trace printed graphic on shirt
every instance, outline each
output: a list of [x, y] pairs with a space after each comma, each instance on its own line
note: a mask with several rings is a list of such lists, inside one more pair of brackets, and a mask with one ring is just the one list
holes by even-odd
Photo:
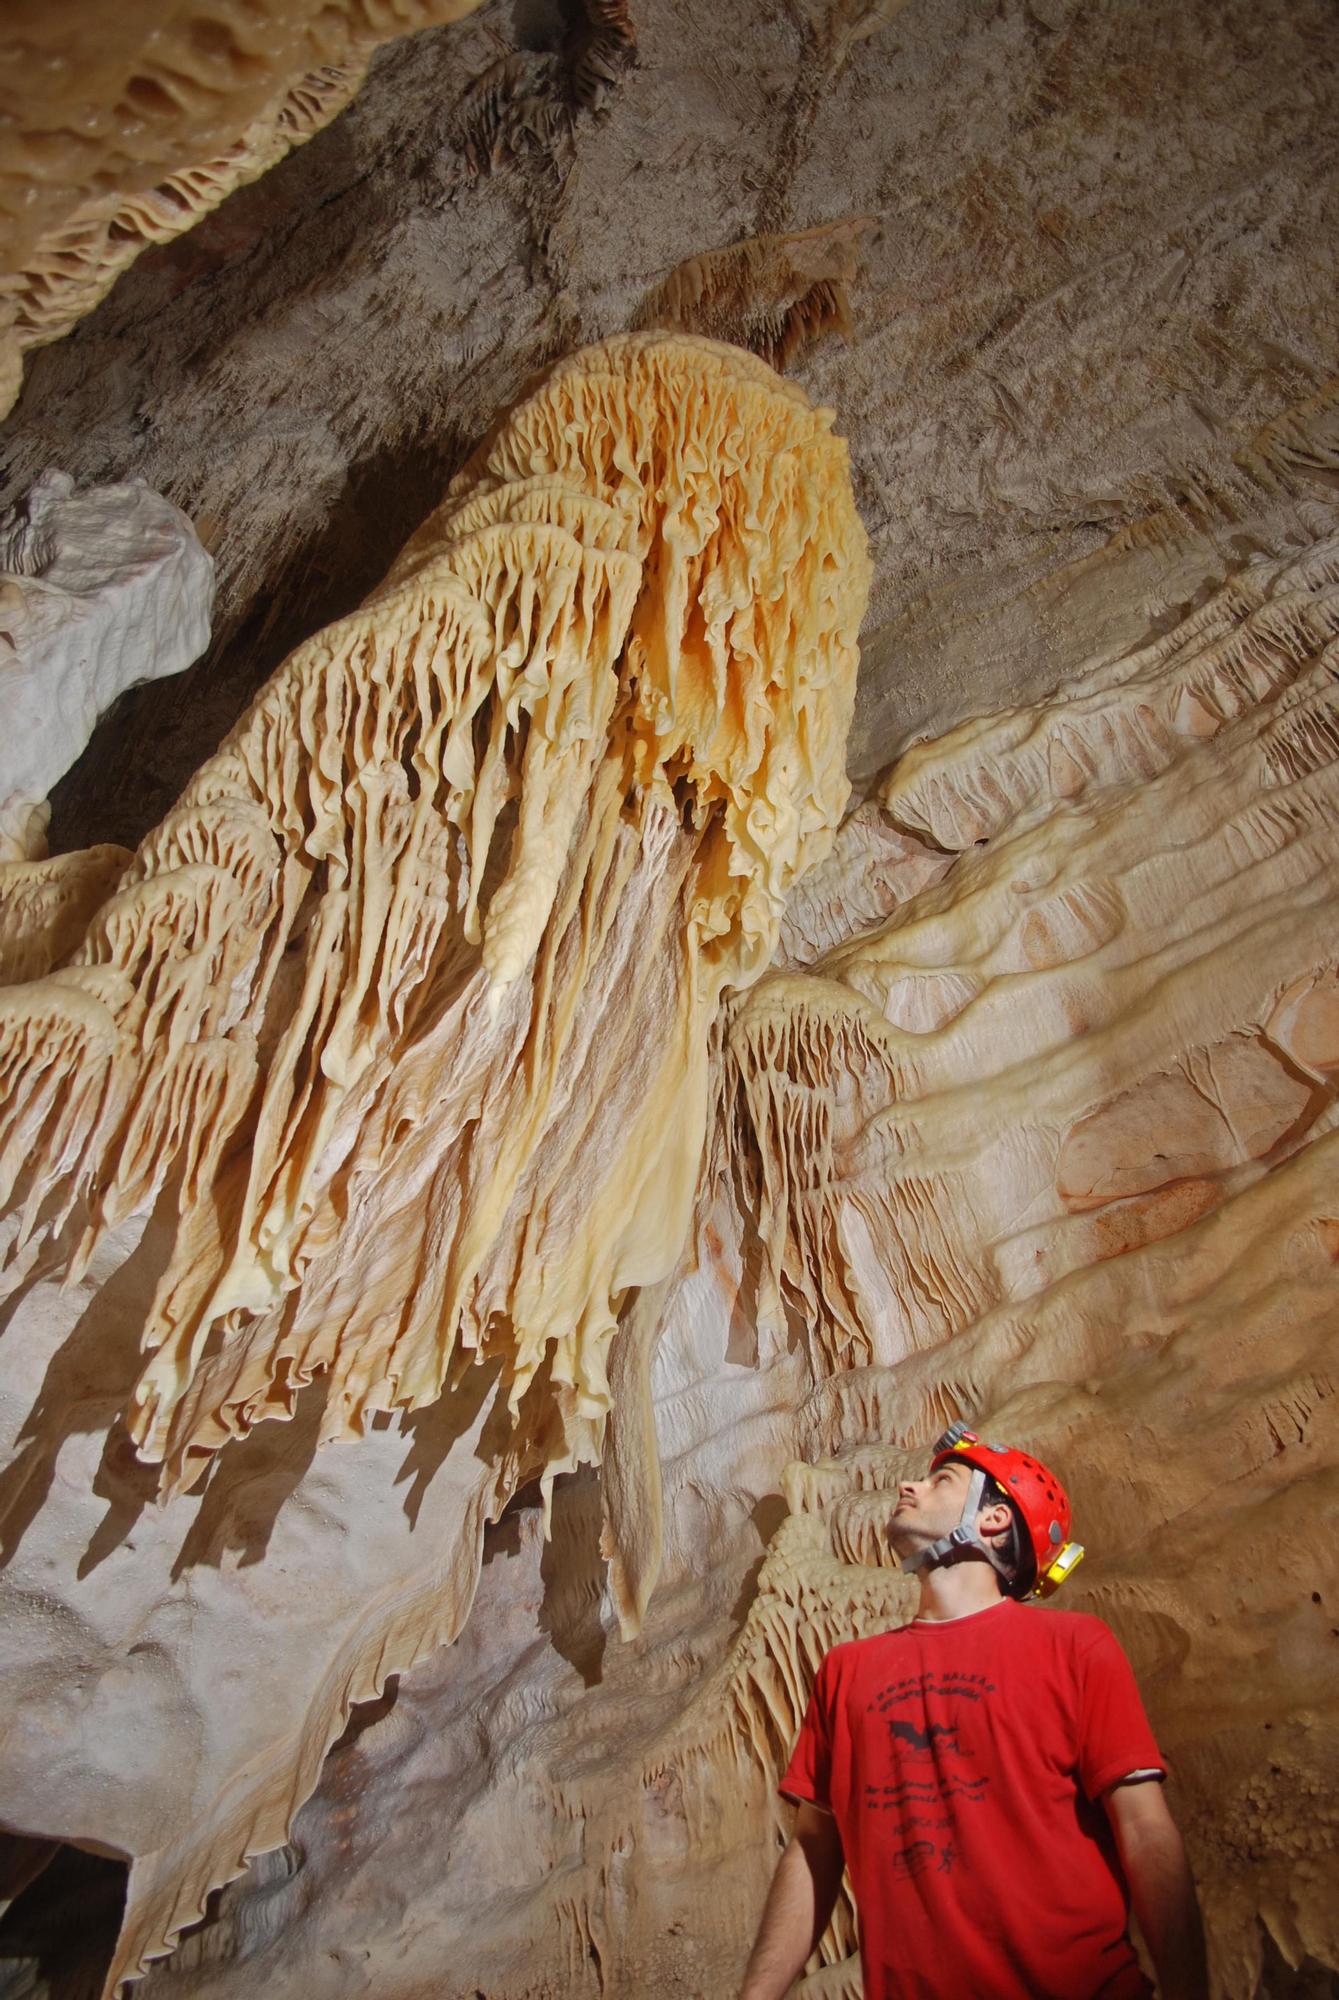
[[953, 1670], [946, 1671], [913, 1673], [889, 1684], [876, 1698], [871, 1707], [882, 1714], [898, 1704], [913, 1702], [923, 1703], [927, 1694], [978, 1702], [986, 1695], [995, 1694], [995, 1683], [984, 1674]]
[[912, 1673], [886, 1685], [867, 1705], [871, 1745], [883, 1740], [887, 1755], [875, 1757], [877, 1768], [863, 1784], [864, 1807], [897, 1816], [899, 1828], [888, 1853], [893, 1880], [910, 1880], [930, 1870], [951, 1875], [958, 1859], [952, 1809], [982, 1803], [990, 1783], [990, 1776], [975, 1768], [976, 1760], [962, 1739], [963, 1719], [974, 1712], [964, 1704], [978, 1704], [996, 1693], [996, 1685], [986, 1674], [949, 1670]]
[[920, 1840], [894, 1851], [891, 1858], [893, 1877], [910, 1879], [926, 1870], [938, 1855], [938, 1849], [933, 1841]]
[[[1110, 1775], [1161, 1762], [1128, 1665], [1114, 1638], [1089, 1617], [1006, 1604], [943, 1630], [913, 1625], [834, 1649], [821, 1671], [782, 1789], [828, 1806], [838, 1823], [860, 1918], [865, 2000], [937, 2000], [989, 1994], [992, 2000], [1153, 2000], [1128, 1940], [1126, 1892], [1100, 1795]], [[1046, 1866], [1019, 1868], [1019, 1852], [1046, 1856]]]
[[923, 1731], [912, 1722], [893, 1720], [888, 1726], [894, 1739], [905, 1743], [914, 1751], [928, 1752], [935, 1739], [944, 1740], [950, 1747], [957, 1749], [957, 1732], [954, 1726], [928, 1723]]

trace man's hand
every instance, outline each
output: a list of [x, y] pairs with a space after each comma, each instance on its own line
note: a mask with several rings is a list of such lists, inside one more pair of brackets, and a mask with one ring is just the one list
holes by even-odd
[[1154, 1962], [1160, 2000], [1208, 2000], [1209, 1989], [1203, 1929], [1196, 1894], [1181, 1837], [1166, 1802], [1163, 1784], [1155, 1780], [1141, 1780], [1113, 1786], [1104, 1800], [1129, 1888], [1135, 1915]]
[[816, 1946], [829, 1919], [841, 1881], [844, 1854], [833, 1815], [806, 1802], [799, 1807], [793, 1834], [773, 1876], [756, 1941], [745, 1972], [739, 2000], [783, 2000]]

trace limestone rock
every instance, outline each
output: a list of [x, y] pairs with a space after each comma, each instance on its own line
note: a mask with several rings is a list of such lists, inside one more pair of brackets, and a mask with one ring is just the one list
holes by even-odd
[[[325, 1435], [362, 1431], [373, 1411], [435, 1402], [463, 1355], [504, 1359], [513, 1415], [543, 1364], [572, 1403], [562, 1425], [571, 1451], [609, 1408], [604, 1359], [624, 1292], [669, 1272], [684, 1234], [705, 1119], [706, 1035], [720, 992], [756, 978], [772, 953], [785, 888], [839, 821], [865, 549], [828, 419], [732, 350], [650, 335], [578, 356], [510, 415], [362, 612], [296, 654], [149, 842], [63, 978], [9, 996], [5, 1195], [25, 1203], [17, 1256], [88, 1205], [76, 1271], [104, 1229], [151, 1202], [181, 1157], [181, 1237], [144, 1334], [149, 1360], [128, 1420], [142, 1451], [188, 1481], [204, 1456], [266, 1415], [291, 1414], [297, 1388], [330, 1373]], [[582, 1072], [606, 1094], [600, 1120], [579, 1104]], [[680, 1096], [681, 1125], [664, 1123], [668, 1094]]]
[[[1339, 1771], [1339, 1678], [1325, 1656], [1326, 1555], [1339, 1437], [1328, 1414], [1336, 1100], [1327, 1072], [1334, 913], [1339, 540], [1250, 564], [1162, 638], [1075, 681], [1054, 704], [974, 722], [905, 756], [878, 791], [885, 811], [958, 859], [939, 881], [798, 973], [771, 975], [743, 1001], [729, 1034], [752, 1138], [741, 1154], [758, 1203], [772, 1311], [804, 1327], [818, 1382], [808, 1408], [809, 1449], [839, 1456], [791, 1475], [791, 1509], [824, 1516], [823, 1554], [844, 1564], [851, 1609], [794, 1631], [779, 1672], [768, 1643], [754, 1727], [774, 1757], [798, 1719], [780, 1695], [803, 1685], [809, 1649], [858, 1629], [866, 1576], [889, 1560], [880, 1501], [947, 1418], [981, 1418], [1064, 1468], [1094, 1557], [1067, 1599], [1104, 1611], [1127, 1642], [1170, 1752], [1207, 1909], [1219, 1991], [1250, 1994], [1260, 1971], [1259, 1917], [1289, 1956], [1339, 1962], [1330, 1828], [1308, 1803]], [[907, 1005], [932, 979], [957, 999], [937, 1014]], [[1306, 1606], [1314, 1613], [1309, 1641], [1288, 1637]]]
[[69, 475], [50, 470], [37, 481], [21, 503], [0, 516], [0, 704], [6, 723], [0, 746], [0, 863], [44, 857], [47, 794], [83, 750], [101, 714], [132, 684], [180, 672], [202, 653], [208, 641], [214, 569], [189, 520], [176, 508], [138, 481], [77, 491]]
[[0, 986], [42, 978], [62, 963], [80, 944], [98, 907], [114, 889], [132, 858], [129, 852], [113, 843], [58, 856], [0, 862]]

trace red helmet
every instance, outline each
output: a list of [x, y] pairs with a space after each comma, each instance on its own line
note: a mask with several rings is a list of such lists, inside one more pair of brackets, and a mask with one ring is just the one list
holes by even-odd
[[1020, 1597], [1034, 1593], [1040, 1597], [1050, 1596], [1071, 1573], [1085, 1553], [1082, 1546], [1068, 1540], [1071, 1523], [1070, 1502], [1058, 1479], [1047, 1467], [1027, 1453], [1008, 1446], [986, 1442], [962, 1423], [956, 1423], [935, 1443], [931, 1470], [949, 1461], [962, 1460], [995, 1481], [1012, 1505], [1022, 1531], [1022, 1566], [1010, 1593]]

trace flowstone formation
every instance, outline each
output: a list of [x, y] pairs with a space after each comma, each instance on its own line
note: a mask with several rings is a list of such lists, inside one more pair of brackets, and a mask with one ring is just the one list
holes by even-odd
[[[1202, 1888], [1219, 1992], [1250, 1995], [1260, 1971], [1260, 1921], [1289, 1960], [1339, 1965], [1333, 1799], [1339, 1776], [1339, 1698], [1332, 1560], [1339, 1436], [1332, 1414], [1339, 1050], [1335, 811], [1339, 788], [1339, 538], [1249, 564], [1160, 640], [1077, 679], [1053, 705], [975, 722], [906, 754], [877, 792], [878, 816], [952, 866], [881, 922], [862, 904], [863, 842], [845, 837], [804, 893], [847, 915], [852, 934], [803, 967], [776, 971], [741, 1003], [729, 1037], [743, 1163], [762, 1243], [760, 1313], [804, 1324], [817, 1380], [802, 1421], [809, 1465], [791, 1473], [790, 1511], [759, 1601], [750, 1715], [774, 1757], [799, 1722], [795, 1701], [818, 1652], [859, 1626], [867, 1572], [887, 1566], [887, 1511], [898, 1480], [945, 1421], [978, 1415], [1063, 1464], [1093, 1558], [1065, 1602], [1103, 1612], [1126, 1640], [1167, 1746]], [[845, 1572], [796, 1627], [778, 1617], [809, 1557]]]
[[[33, 1834], [90, 1840], [134, 1857], [116, 1980], [159, 1950], [249, 1854], [281, 1840], [350, 1704], [460, 1628], [474, 1591], [482, 1529], [522, 1483], [600, 1459], [610, 1423], [636, 1438], [648, 1389], [636, 1369], [609, 1371], [621, 1314], [673, 1272], [688, 1228], [707, 1122], [710, 1034], [722, 994], [749, 986], [771, 960], [788, 885], [829, 847], [848, 795], [844, 763], [868, 560], [832, 418], [747, 355], [703, 341], [641, 335], [578, 353], [508, 412], [364, 607], [298, 649], [154, 834], [59, 968], [0, 995], [0, 1170], [13, 1378], [4, 1689], [7, 1823]], [[297, 1419], [281, 1443], [233, 1448], [200, 1491], [212, 1455], [268, 1417]], [[641, 1515], [613, 1504], [606, 1534], [640, 1574]], [[90, 1478], [83, 1402], [114, 1423]], [[173, 1504], [140, 1520], [147, 1462]], [[92, 1385], [76, 1352], [91, 1340], [100, 1359]], [[99, 1528], [85, 1511], [92, 1496], [113, 1501]], [[346, 1440], [303, 1477], [316, 1444]], [[118, 1592], [93, 1576], [115, 1554]]]
[[[1132, 1656], [1165, 1747], [1208, 1918], [1218, 1996], [1325, 1991], [1323, 1968], [1339, 1966], [1333, 1803], [1339, 1771], [1339, 1677], [1332, 1559], [1339, 1452], [1332, 1390], [1336, 1254], [1336, 807], [1339, 803], [1339, 539], [1319, 508], [1286, 547], [1232, 569], [1197, 608], [1151, 619], [1160, 637], [1087, 663], [1049, 700], [968, 723], [900, 758], [790, 895], [773, 968], [726, 1011], [714, 1061], [719, 1088], [689, 1246], [642, 1343], [663, 1478], [657, 1588], [629, 1645], [601, 1604], [600, 1493], [580, 1479], [559, 1484], [547, 1543], [538, 1505], [519, 1504], [490, 1532], [477, 1612], [453, 1649], [426, 1663], [337, 1750], [285, 1848], [147, 1983], [146, 2000], [300, 1999], [318, 1962], [333, 2000], [361, 1993], [500, 1999], [732, 1991], [787, 1819], [772, 1790], [824, 1649], [907, 1615], [913, 1587], [890, 1563], [885, 1532], [892, 1492], [947, 1418], [976, 1417], [1044, 1453], [1066, 1473], [1089, 1556], [1062, 1601], [1108, 1617]], [[841, 1906], [804, 2000], [859, 2000], [851, 1912]]]

